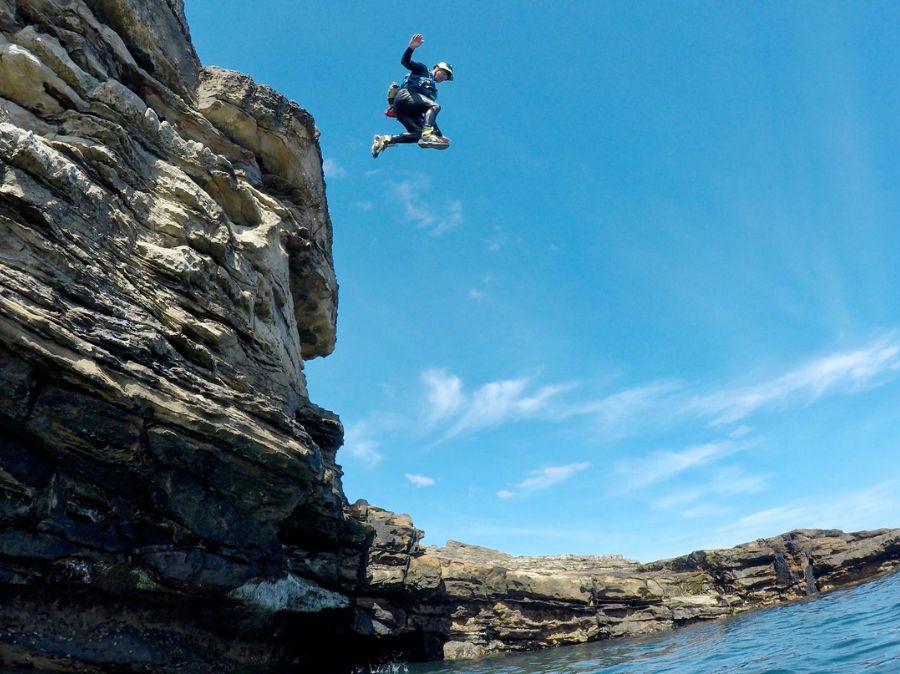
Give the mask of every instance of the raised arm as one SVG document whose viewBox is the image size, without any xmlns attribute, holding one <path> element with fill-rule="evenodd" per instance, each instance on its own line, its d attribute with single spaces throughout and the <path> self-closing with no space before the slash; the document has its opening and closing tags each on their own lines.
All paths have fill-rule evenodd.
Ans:
<svg viewBox="0 0 900 674">
<path fill-rule="evenodd" d="M 401 65 L 414 73 L 420 74 L 427 73 L 428 69 L 426 65 L 412 60 L 412 56 L 415 49 L 416 49 L 424 43 L 424 37 L 420 34 L 415 34 L 411 38 L 407 48 L 401 59 Z"/>
</svg>

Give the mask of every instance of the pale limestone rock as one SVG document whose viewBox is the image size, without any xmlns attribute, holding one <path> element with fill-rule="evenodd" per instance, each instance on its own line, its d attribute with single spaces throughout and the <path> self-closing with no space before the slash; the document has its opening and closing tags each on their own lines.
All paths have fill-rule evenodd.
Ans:
<svg viewBox="0 0 900 674">
<path fill-rule="evenodd" d="M 467 660 L 480 658 L 490 653 L 496 652 L 502 649 L 502 642 L 495 641 L 482 645 L 477 645 L 470 642 L 462 641 L 447 641 L 443 647 L 443 657 L 447 660 Z"/>
<path fill-rule="evenodd" d="M 53 116 L 61 114 L 65 109 L 86 109 L 87 105 L 84 100 L 49 67 L 30 51 L 19 44 L 0 44 L 0 95 L 40 115 Z"/>
<path fill-rule="evenodd" d="M 403 566 L 394 566 L 371 564 L 367 568 L 367 583 L 375 591 L 383 591 L 402 587 L 406 578 L 406 572 Z"/>
<path fill-rule="evenodd" d="M 593 596 L 599 601 L 619 602 L 626 599 L 644 602 L 658 601 L 662 597 L 661 588 L 658 583 L 651 584 L 647 579 L 638 577 L 601 575 L 593 578 Z"/>
<path fill-rule="evenodd" d="M 442 562 L 442 578 L 447 596 L 459 600 L 488 599 L 494 597 L 503 596 L 507 593 L 506 569 L 499 566 L 480 566 L 463 562 L 450 561 L 446 563 Z"/>
<path fill-rule="evenodd" d="M 68 52 L 63 48 L 58 39 L 50 35 L 39 32 L 32 26 L 28 26 L 12 36 L 11 41 L 23 47 L 33 53 L 40 61 L 48 67 L 63 81 L 83 98 L 88 96 L 91 91 L 98 85 L 97 79 L 77 65 L 69 56 Z"/>
<path fill-rule="evenodd" d="M 643 565 L 614 556 L 512 557 L 501 552 L 453 542 L 442 548 L 428 548 L 426 559 L 438 558 L 441 562 L 441 578 L 436 590 L 424 593 L 407 580 L 408 592 L 418 596 L 421 604 L 412 608 L 408 622 L 448 635 L 442 654 L 447 660 L 480 657 L 496 652 L 518 651 L 600 639 L 652 633 L 701 620 L 709 620 L 806 596 L 821 587 L 833 587 L 857 574 L 880 573 L 900 567 L 900 549 L 897 529 L 856 534 L 826 531 L 793 532 L 777 538 L 756 541 L 729 550 L 701 551 L 680 558 Z M 814 552 L 818 570 L 834 569 L 822 577 L 813 575 L 810 555 Z M 416 613 L 428 607 L 427 617 Z M 442 607 L 445 622 L 438 620 Z"/>
<path fill-rule="evenodd" d="M 441 564 L 439 559 L 426 555 L 421 555 L 410 559 L 409 566 L 405 577 L 405 581 L 408 586 L 416 591 L 426 592 L 436 590 L 440 587 L 441 579 Z"/>
<path fill-rule="evenodd" d="M 506 575 L 507 590 L 510 596 L 538 598 L 546 600 L 588 604 L 592 600 L 591 583 L 586 584 L 584 578 L 561 575 L 550 575 L 531 572 L 509 570 Z"/>
<path fill-rule="evenodd" d="M 316 613 L 324 610 L 344 608 L 351 604 L 346 596 L 325 589 L 311 581 L 289 575 L 281 579 L 249 582 L 231 591 L 230 596 L 243 602 L 270 611 L 288 611 L 306 613 Z"/>
<path fill-rule="evenodd" d="M 267 87 L 255 84 L 252 79 L 239 73 L 218 68 L 204 68 L 201 73 L 198 108 L 208 120 L 232 142 L 216 147 L 237 166 L 246 167 L 252 180 L 258 174 L 261 181 L 287 193 L 305 209 L 288 208 L 315 245 L 305 243 L 297 249 L 298 256 L 311 258 L 317 264 L 305 266 L 317 270 L 316 274 L 302 273 L 291 289 L 296 292 L 302 288 L 303 298 L 294 306 L 298 325 L 309 327 L 302 334 L 305 356 L 326 355 L 334 349 L 333 326 L 335 322 L 337 284 L 331 265 L 324 263 L 330 260 L 331 230 L 324 193 L 324 178 L 321 167 L 322 161 L 317 142 L 318 132 L 309 114 Z M 244 205 L 234 205 L 231 212 L 244 212 Z M 253 161 L 248 163 L 247 148 L 252 154 Z"/>
</svg>

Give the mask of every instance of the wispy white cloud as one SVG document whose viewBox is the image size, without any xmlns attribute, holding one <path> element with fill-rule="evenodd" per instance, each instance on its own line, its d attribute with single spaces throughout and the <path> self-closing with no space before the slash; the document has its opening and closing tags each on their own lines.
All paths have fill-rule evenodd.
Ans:
<svg viewBox="0 0 900 674">
<path fill-rule="evenodd" d="M 608 442 L 649 431 L 699 421 L 718 427 L 727 424 L 740 424 L 727 435 L 735 440 L 753 430 L 745 421 L 766 409 L 787 409 L 807 406 L 829 395 L 853 394 L 879 386 L 900 376 L 900 338 L 890 335 L 857 349 L 833 353 L 787 369 L 784 373 L 745 387 L 722 386 L 700 394 L 694 393 L 699 386 L 675 381 L 658 381 L 622 390 L 600 398 L 570 402 L 555 406 L 554 412 L 558 421 L 581 417 L 589 419 L 597 439 Z"/>
<path fill-rule="evenodd" d="M 487 252 L 497 252 L 503 248 L 508 243 L 509 237 L 503 230 L 501 227 L 495 225 L 493 228 L 493 233 L 488 237 L 484 241 Z"/>
<path fill-rule="evenodd" d="M 693 486 L 679 489 L 654 499 L 650 504 L 653 509 L 666 512 L 678 510 L 686 507 L 694 503 L 704 496 L 705 491 L 702 487 Z"/>
<path fill-rule="evenodd" d="M 448 372 L 444 369 L 428 369 L 421 374 L 421 379 L 426 387 L 426 399 L 428 403 L 428 424 L 433 425 L 448 418 L 457 413 L 459 409 L 463 407 L 465 400 L 462 390 L 462 382 L 460 378 Z"/>
<path fill-rule="evenodd" d="M 362 201 L 356 202 L 355 206 L 359 209 L 364 211 L 368 211 L 373 210 L 374 206 L 373 202 L 369 200 Z"/>
<path fill-rule="evenodd" d="M 664 426 L 673 422 L 678 416 L 683 415 L 683 398 L 679 395 L 683 390 L 683 385 L 670 381 L 657 381 L 641 386 L 625 389 L 600 398 L 570 402 L 554 407 L 554 419 L 561 421 L 581 417 L 587 419 L 591 428 L 591 434 L 599 441 L 612 442 L 637 433 L 646 432 L 648 428 Z"/>
<path fill-rule="evenodd" d="M 457 200 L 453 200 L 447 204 L 446 208 L 439 216 L 436 224 L 432 230 L 433 234 L 438 235 L 456 228 L 463 222 L 463 206 L 461 201 Z"/>
<path fill-rule="evenodd" d="M 711 515 L 721 516 L 729 500 L 738 495 L 761 493 L 767 489 L 768 477 L 761 475 L 746 475 L 737 465 L 709 470 L 693 484 L 683 487 L 654 499 L 650 504 L 653 509 L 666 512 L 682 511 L 682 516 L 690 518 Z M 701 499 L 707 502 L 700 503 Z"/>
<path fill-rule="evenodd" d="M 745 475 L 736 466 L 714 472 L 708 488 L 710 493 L 720 496 L 729 497 L 744 494 L 756 494 L 765 491 L 768 486 L 768 477 L 764 475 Z"/>
<path fill-rule="evenodd" d="M 410 483 L 419 488 L 424 487 L 431 486 L 435 484 L 435 480 L 429 477 L 417 474 L 412 474 L 406 473 L 405 477 Z"/>
<path fill-rule="evenodd" d="M 792 528 L 805 527 L 804 522 L 808 521 L 809 512 L 806 506 L 798 505 L 785 505 L 759 511 L 746 515 L 727 525 L 716 530 L 718 534 L 738 536 L 741 540 L 776 535 Z"/>
<path fill-rule="evenodd" d="M 564 382 L 542 382 L 537 375 L 492 380 L 473 386 L 445 367 L 422 370 L 414 404 L 401 412 L 397 401 L 391 414 L 372 414 L 365 422 L 347 426 L 345 454 L 365 466 L 377 466 L 382 459 L 382 442 L 414 438 L 435 444 L 509 424 L 537 421 L 579 429 L 605 442 L 682 427 L 717 435 L 687 447 L 660 448 L 651 452 L 635 450 L 612 464 L 612 487 L 620 494 L 654 487 L 653 509 L 678 511 L 684 517 L 706 517 L 719 505 L 733 506 L 730 496 L 762 493 L 768 488 L 769 476 L 745 473 L 734 460 L 732 468 L 721 468 L 726 459 L 747 456 L 742 452 L 758 443 L 751 425 L 756 425 L 754 417 L 765 410 L 806 406 L 825 396 L 857 393 L 896 379 L 900 370 L 900 337 L 890 336 L 856 349 L 837 352 L 786 369 L 780 374 L 744 387 L 724 386 L 698 393 L 699 385 L 668 381 L 658 381 L 613 392 L 605 396 L 585 396 L 584 385 Z M 565 470 L 582 464 L 571 464 L 538 471 L 496 493 L 499 498 L 508 498 L 568 477 Z"/>
<path fill-rule="evenodd" d="M 534 470 L 528 477 L 516 485 L 516 488 L 523 491 L 532 491 L 545 489 L 566 480 L 575 474 L 584 471 L 591 465 L 590 462 L 580 462 L 559 466 L 552 466 Z"/>
<path fill-rule="evenodd" d="M 383 438 L 394 436 L 398 431 L 402 431 L 406 423 L 401 415 L 391 412 L 371 413 L 364 418 L 345 424 L 344 445 L 341 450 L 341 455 L 349 455 L 357 462 L 369 468 L 374 467 L 382 461 L 383 456 L 380 450 Z"/>
<path fill-rule="evenodd" d="M 334 158 L 326 158 L 323 162 L 323 170 L 325 178 L 333 178 L 338 179 L 346 176 L 346 171 Z"/>
<path fill-rule="evenodd" d="M 467 398 L 463 411 L 445 434 L 444 439 L 514 421 L 537 417 L 547 411 L 555 398 L 563 392 L 570 389 L 571 385 L 560 384 L 544 386 L 533 392 L 528 392 L 529 378 L 514 379 L 490 382 L 480 387 Z"/>
<path fill-rule="evenodd" d="M 716 530 L 717 538 L 712 547 L 727 547 L 737 543 L 758 538 L 774 536 L 789 530 L 805 528 L 840 529 L 847 531 L 881 527 L 886 522 L 897 522 L 900 515 L 900 484 L 894 479 L 863 489 L 834 494 L 828 497 L 809 499 L 796 499 L 787 503 L 748 514 Z"/>
<path fill-rule="evenodd" d="M 727 389 L 696 398 L 690 405 L 702 413 L 714 416 L 713 424 L 735 423 L 766 407 L 781 407 L 789 405 L 808 405 L 826 395 L 842 393 L 856 393 L 881 383 L 888 377 L 896 376 L 900 368 L 900 345 L 896 338 L 884 338 L 868 346 L 855 350 L 827 355 L 791 370 L 782 375 L 746 388 Z"/>
<path fill-rule="evenodd" d="M 596 416 L 599 420 L 613 423 L 625 418 L 663 405 L 668 396 L 682 388 L 679 383 L 667 381 L 659 381 L 642 386 L 626 389 L 604 397 L 573 405 L 564 410 L 562 416 L 567 417 L 586 415 Z"/>
<path fill-rule="evenodd" d="M 648 487 L 654 484 L 668 480 L 687 470 L 715 462 L 740 450 L 744 447 L 731 440 L 703 444 L 676 451 L 664 450 L 655 452 L 647 457 L 620 461 L 615 465 L 617 489 L 626 492 Z"/>
<path fill-rule="evenodd" d="M 572 388 L 572 384 L 556 384 L 535 388 L 530 377 L 494 381 L 484 384 L 470 393 L 466 392 L 462 379 L 444 368 L 430 368 L 420 373 L 420 379 L 424 387 L 425 411 L 424 428 L 440 433 L 439 443 L 457 436 L 512 422 L 549 416 L 552 407 L 562 393 Z"/>
<path fill-rule="evenodd" d="M 650 456 L 621 462 L 619 468 L 633 489 L 663 480 L 689 468 L 716 460 L 737 449 L 736 442 L 753 431 L 746 421 L 764 408 L 808 405 L 825 395 L 858 392 L 884 383 L 900 373 L 900 340 L 883 339 L 873 344 L 853 351 L 836 353 L 790 369 L 786 373 L 747 387 L 724 387 L 701 394 L 692 393 L 698 388 L 680 382 L 662 380 L 621 390 L 602 397 L 566 395 L 580 387 L 574 383 L 553 383 L 536 387 L 533 377 L 521 377 L 488 382 L 468 393 L 461 378 L 445 369 L 433 368 L 421 373 L 427 404 L 427 427 L 439 433 L 438 443 L 462 435 L 522 420 L 537 419 L 556 424 L 583 418 L 595 440 L 610 442 L 687 423 L 736 424 L 730 431 L 721 431 L 726 439 L 676 451 L 660 451 Z"/>
<path fill-rule="evenodd" d="M 631 549 L 630 554 L 645 560 L 659 559 L 684 554 L 693 550 L 725 549 L 753 540 L 772 537 L 796 529 L 838 529 L 848 532 L 895 526 L 900 522 L 900 480 L 889 480 L 870 486 L 831 492 L 824 495 L 808 498 L 790 498 L 785 501 L 778 501 L 774 491 L 764 503 L 757 499 L 757 508 L 749 510 L 736 504 L 725 502 L 726 510 L 713 513 L 708 503 L 701 503 L 681 514 L 685 517 L 704 517 L 709 521 L 701 526 L 683 527 L 674 526 L 648 542 L 646 538 L 634 542 L 637 549 L 645 546 L 640 554 Z M 714 529 L 716 520 L 722 524 Z"/>
<path fill-rule="evenodd" d="M 442 200 L 439 195 L 434 194 L 430 180 L 426 175 L 418 174 L 406 180 L 389 183 L 391 197 L 402 206 L 405 217 L 417 227 L 428 230 L 434 235 L 441 235 L 459 226 L 463 219 L 463 204 L 458 200 Z"/>
<path fill-rule="evenodd" d="M 527 549 L 514 554 L 536 554 L 532 545 L 521 545 L 522 540 L 527 541 L 533 539 L 544 539 L 554 541 L 561 541 L 568 545 L 575 543 L 587 550 L 598 551 L 602 554 L 610 551 L 610 547 L 605 535 L 594 530 L 587 530 L 570 526 L 535 527 L 519 526 L 508 526 L 499 523 L 485 522 L 469 523 L 461 527 L 465 534 L 465 539 L 470 542 L 474 539 L 486 539 L 489 546 L 492 539 L 513 539 L 515 544 Z M 502 549 L 507 550 L 507 546 L 503 544 Z M 559 549 L 554 544 L 553 549 Z M 526 550 L 531 547 L 531 551 Z"/>
<path fill-rule="evenodd" d="M 504 489 L 497 492 L 497 496 L 504 499 L 509 499 L 520 493 L 531 493 L 549 488 L 567 480 L 576 474 L 582 472 L 590 467 L 590 462 L 578 462 L 559 466 L 550 466 L 532 470 L 527 477 L 514 486 L 514 490 Z"/>
<path fill-rule="evenodd" d="M 344 437 L 344 450 L 361 463 L 369 467 L 374 467 L 384 458 L 378 450 L 380 443 L 372 435 L 371 423 L 362 421 L 346 426 Z"/>
<path fill-rule="evenodd" d="M 720 517 L 730 510 L 720 504 L 702 503 L 687 509 L 681 513 L 683 518 L 692 519 L 716 517 Z"/>
<path fill-rule="evenodd" d="M 495 283 L 496 279 L 493 273 L 486 273 L 481 280 L 480 285 L 471 287 L 468 293 L 468 298 L 471 300 L 481 300 L 487 297 L 490 288 Z"/>
<path fill-rule="evenodd" d="M 736 439 L 745 436 L 753 432 L 753 428 L 747 425 L 742 425 L 735 428 L 729 433 L 729 437 Z"/>
</svg>

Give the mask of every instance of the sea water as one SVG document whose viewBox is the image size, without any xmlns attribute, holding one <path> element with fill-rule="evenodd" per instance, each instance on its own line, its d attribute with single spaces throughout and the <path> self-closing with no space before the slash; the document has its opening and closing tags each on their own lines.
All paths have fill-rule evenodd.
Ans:
<svg viewBox="0 0 900 674">
<path fill-rule="evenodd" d="M 799 602 L 747 613 L 732 618 L 702 623 L 647 637 L 605 641 L 554 649 L 528 654 L 488 658 L 473 662 L 414 664 L 399 667 L 396 671 L 417 674 L 433 673 L 504 674 L 723 674 L 735 672 L 743 674 L 900 674 L 900 572 L 845 590 L 840 590 Z"/>
</svg>

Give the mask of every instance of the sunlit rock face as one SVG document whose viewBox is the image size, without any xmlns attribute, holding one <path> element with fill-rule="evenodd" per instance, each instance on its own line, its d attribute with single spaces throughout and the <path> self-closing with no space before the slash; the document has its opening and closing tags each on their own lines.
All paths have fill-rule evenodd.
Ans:
<svg viewBox="0 0 900 674">
<path fill-rule="evenodd" d="M 428 548 L 417 564 L 430 559 L 438 564 L 438 581 L 431 592 L 410 591 L 424 598 L 413 612 L 431 616 L 431 625 L 443 626 L 442 656 L 448 659 L 466 659 L 495 653 L 528 650 L 659 631 L 808 597 L 900 569 L 900 528 L 848 534 L 831 530 L 800 530 L 723 550 L 697 552 L 645 565 L 613 556 L 512 557 L 482 548 L 455 543 L 443 548 Z M 419 582 L 413 577 L 408 584 L 415 587 Z"/>
<path fill-rule="evenodd" d="M 245 658 L 236 629 L 177 617 L 200 598 L 239 612 L 244 594 L 228 595 L 248 583 L 293 578 L 290 560 L 311 548 L 331 550 L 333 559 L 295 581 L 324 610 L 343 610 L 348 600 L 336 596 L 338 543 L 346 516 L 335 454 L 343 435 L 337 417 L 308 403 L 303 361 L 334 349 L 337 295 L 321 157 L 313 118 L 297 104 L 237 73 L 201 67 L 191 43 L 180 0 L 17 0 L 0 5 L 0 521 L 0 582 L 9 593 L 1 608 L 3 662 L 125 661 L 130 647 L 147 666 L 191 660 L 193 647 L 206 643 L 223 663 L 268 658 L 269 646 L 250 637 Z M 152 624 L 171 624 L 184 649 L 138 648 L 142 615 Z"/>
<path fill-rule="evenodd" d="M 296 104 L 243 74 L 200 66 L 191 43 L 181 0 L 5 0 L 0 9 L 0 663 L 63 671 L 242 672 L 275 667 L 311 672 L 344 671 L 352 664 L 389 658 L 466 658 L 652 631 L 799 597 L 890 571 L 900 560 L 900 532 L 798 532 L 736 548 L 643 565 L 616 557 L 518 557 L 462 544 L 421 550 L 422 533 L 409 517 L 345 499 L 335 458 L 344 435 L 338 418 L 308 401 L 303 360 L 329 354 L 335 346 L 337 290 L 331 255 L 331 233 L 317 132 L 313 118 Z"/>
</svg>

